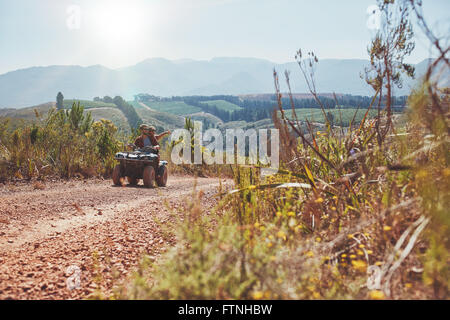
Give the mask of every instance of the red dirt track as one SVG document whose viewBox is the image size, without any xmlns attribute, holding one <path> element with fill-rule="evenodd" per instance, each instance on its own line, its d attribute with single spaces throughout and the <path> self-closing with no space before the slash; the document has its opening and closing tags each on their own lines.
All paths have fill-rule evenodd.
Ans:
<svg viewBox="0 0 450 320">
<path fill-rule="evenodd" d="M 94 293 L 98 289 L 109 294 L 112 286 L 125 279 L 136 266 L 144 253 L 156 260 L 167 247 L 174 244 L 174 239 L 164 231 L 164 224 L 175 219 L 170 213 L 183 214 L 186 201 L 192 193 L 195 185 L 197 191 L 203 191 L 202 205 L 206 213 L 214 206 L 219 186 L 219 178 L 199 178 L 177 176 L 169 178 L 167 187 L 163 188 L 147 189 L 142 186 L 135 187 L 129 186 L 115 187 L 110 180 L 83 180 L 49 182 L 39 184 L 21 184 L 0 186 L 0 299 L 83 299 Z M 67 285 L 67 280 L 72 274 L 67 270 L 71 265 L 81 271 L 79 288 L 70 290 Z M 94 281 L 95 275 L 101 275 L 102 281 L 98 282 Z M 222 184 L 230 186 L 231 182 L 222 180 Z M 99 288 L 98 283 L 104 286 Z"/>
</svg>

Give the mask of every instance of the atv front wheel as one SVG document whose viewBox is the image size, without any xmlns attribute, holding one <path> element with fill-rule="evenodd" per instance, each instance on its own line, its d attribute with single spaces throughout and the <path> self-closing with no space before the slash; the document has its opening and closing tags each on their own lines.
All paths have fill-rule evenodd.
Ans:
<svg viewBox="0 0 450 320">
<path fill-rule="evenodd" d="M 166 166 L 163 166 L 159 168 L 159 174 L 157 178 L 156 179 L 157 184 L 161 187 L 165 187 L 167 183 L 168 175 L 168 170 Z"/>
<path fill-rule="evenodd" d="M 115 185 L 120 186 L 122 185 L 121 178 L 122 178 L 121 173 L 121 168 L 120 164 L 119 164 L 114 167 L 112 178 Z"/>
<path fill-rule="evenodd" d="M 152 188 L 154 187 L 155 177 L 155 171 L 153 167 L 151 166 L 147 166 L 144 168 L 143 175 L 143 180 L 144 186 L 148 188 Z"/>
</svg>

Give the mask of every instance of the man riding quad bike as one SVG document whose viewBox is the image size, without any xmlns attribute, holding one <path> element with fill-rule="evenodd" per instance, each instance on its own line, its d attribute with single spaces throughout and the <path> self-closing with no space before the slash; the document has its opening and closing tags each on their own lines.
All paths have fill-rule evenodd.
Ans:
<svg viewBox="0 0 450 320">
<path fill-rule="evenodd" d="M 130 185 L 138 185 L 139 179 L 143 179 L 144 187 L 154 187 L 155 180 L 158 186 L 166 186 L 168 174 L 167 165 L 167 161 L 160 161 L 159 151 L 160 147 L 158 141 L 166 135 L 170 134 L 170 130 L 155 136 L 156 129 L 152 126 L 144 124 L 139 127 L 142 133 L 136 140 L 134 144 L 128 145 L 134 150 L 130 152 L 120 152 L 115 155 L 115 159 L 121 163 L 116 165 L 113 172 L 113 181 L 115 185 L 122 185 L 123 178 L 126 177 Z"/>
</svg>

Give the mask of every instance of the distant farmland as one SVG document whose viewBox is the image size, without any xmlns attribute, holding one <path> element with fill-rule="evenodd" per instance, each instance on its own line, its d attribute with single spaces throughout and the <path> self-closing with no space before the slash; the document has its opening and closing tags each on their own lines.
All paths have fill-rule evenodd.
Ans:
<svg viewBox="0 0 450 320">
<path fill-rule="evenodd" d="M 202 111 L 200 108 L 195 106 L 189 105 L 184 102 L 180 101 L 161 102 L 157 101 L 159 102 L 145 102 L 146 105 L 150 108 L 156 111 L 170 113 L 170 114 L 179 115 L 181 116 L 199 112 Z M 137 106 L 133 104 L 136 108 Z"/>
<path fill-rule="evenodd" d="M 209 106 L 214 106 L 218 108 L 219 109 L 231 112 L 233 111 L 242 109 L 241 107 L 237 105 L 224 100 L 213 100 L 209 101 L 202 102 L 200 103 L 205 104 Z"/>
<path fill-rule="evenodd" d="M 335 125 L 349 126 L 350 120 L 351 122 L 356 112 L 357 112 L 353 123 L 359 123 L 363 118 L 367 110 L 368 109 L 346 108 L 344 109 L 329 109 L 325 110 L 326 113 L 330 113 L 333 117 L 333 121 Z M 298 119 L 302 121 L 306 121 L 306 119 L 311 122 L 325 123 L 325 118 L 321 109 L 313 108 L 303 108 L 301 109 L 295 109 Z M 368 114 L 368 118 L 374 118 L 377 114 L 377 109 L 371 109 Z M 290 119 L 294 119 L 292 112 L 292 110 L 285 110 L 286 117 Z"/>
<path fill-rule="evenodd" d="M 142 105 L 135 101 L 128 101 L 134 108 L 143 121 L 152 125 L 161 127 L 165 129 L 172 129 L 184 126 L 184 118 L 180 116 L 173 114 L 157 111 L 153 108 L 149 109 L 149 107 L 145 107 L 147 104 Z"/>
</svg>

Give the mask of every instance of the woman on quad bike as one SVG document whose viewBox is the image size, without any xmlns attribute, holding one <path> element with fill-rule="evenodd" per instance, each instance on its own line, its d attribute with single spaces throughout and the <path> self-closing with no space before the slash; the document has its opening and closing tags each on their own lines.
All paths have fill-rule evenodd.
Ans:
<svg viewBox="0 0 450 320">
<path fill-rule="evenodd" d="M 151 147 L 156 150 L 159 150 L 160 148 L 158 141 L 166 135 L 170 134 L 172 132 L 168 131 L 164 132 L 158 135 L 155 135 L 156 130 L 154 126 L 151 126 L 146 124 L 142 124 L 140 127 L 141 132 L 141 136 L 137 137 L 134 144 L 137 147 L 141 149 L 147 147 Z"/>
</svg>

